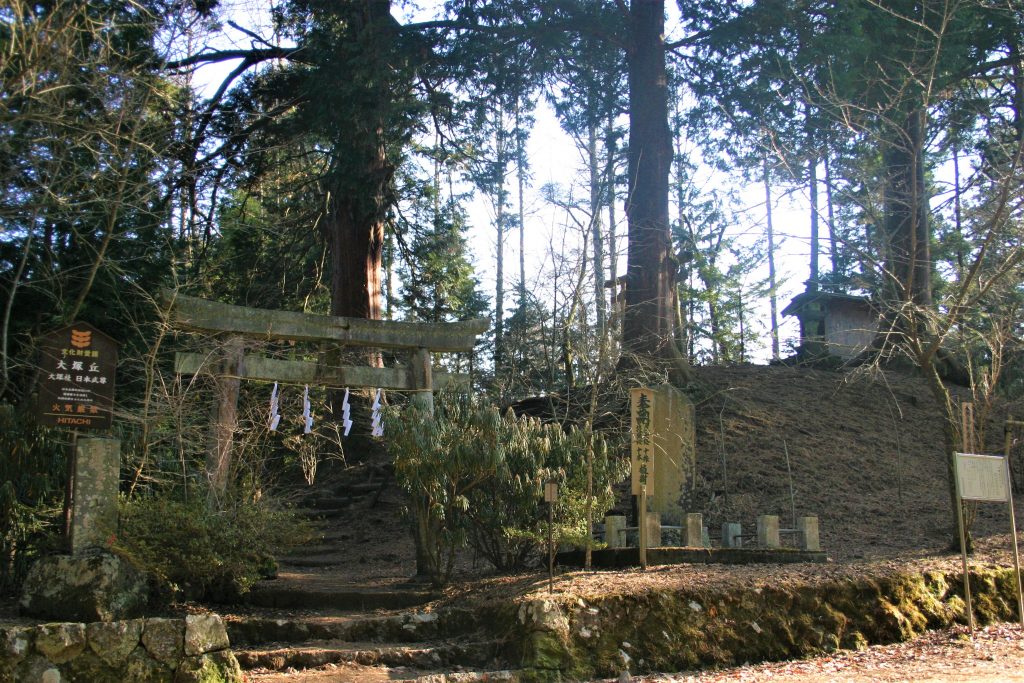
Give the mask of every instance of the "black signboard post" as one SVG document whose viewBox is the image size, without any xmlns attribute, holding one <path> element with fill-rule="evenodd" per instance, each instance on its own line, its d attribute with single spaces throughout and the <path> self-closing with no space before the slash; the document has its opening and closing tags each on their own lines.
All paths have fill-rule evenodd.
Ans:
<svg viewBox="0 0 1024 683">
<path fill-rule="evenodd" d="M 89 324 L 78 322 L 50 333 L 41 339 L 41 378 L 39 391 L 38 416 L 40 423 L 47 426 L 66 427 L 78 430 L 107 430 L 111 428 L 118 346 L 115 341 Z"/>
</svg>

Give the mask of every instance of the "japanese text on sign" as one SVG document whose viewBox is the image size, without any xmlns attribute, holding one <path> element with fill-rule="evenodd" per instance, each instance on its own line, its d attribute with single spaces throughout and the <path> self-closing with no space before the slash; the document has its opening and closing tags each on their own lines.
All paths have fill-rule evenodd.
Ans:
<svg viewBox="0 0 1024 683">
<path fill-rule="evenodd" d="M 965 500 L 1000 502 L 1009 501 L 1010 489 L 1005 457 L 999 456 L 957 453 L 957 473 L 959 496 Z"/>
<path fill-rule="evenodd" d="M 114 380 L 117 362 L 117 345 L 110 338 L 86 323 L 76 323 L 51 333 L 42 339 L 40 360 L 42 375 L 40 386 L 38 415 L 41 423 L 50 426 L 60 426 L 84 429 L 106 429 L 111 427 L 114 390 Z"/>
<path fill-rule="evenodd" d="M 632 389 L 631 394 L 632 474 L 632 491 L 633 495 L 640 495 L 641 489 L 652 486 L 651 454 L 652 442 L 652 427 L 651 423 L 653 406 L 653 395 L 649 390 L 641 389 Z"/>
</svg>

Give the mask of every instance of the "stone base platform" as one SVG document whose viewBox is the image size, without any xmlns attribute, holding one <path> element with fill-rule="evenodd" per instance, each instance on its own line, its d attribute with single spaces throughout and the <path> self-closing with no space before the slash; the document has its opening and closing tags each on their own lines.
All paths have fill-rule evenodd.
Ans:
<svg viewBox="0 0 1024 683">
<path fill-rule="evenodd" d="M 827 561 L 826 553 L 819 551 L 805 551 L 794 549 L 656 547 L 647 549 L 648 565 L 692 564 L 756 564 L 823 563 Z M 620 568 L 640 566 L 639 549 L 634 547 L 625 548 L 608 548 L 592 551 L 592 566 L 602 568 Z M 581 550 L 566 551 L 557 554 L 557 562 L 564 566 L 584 566 L 585 553 Z"/>
</svg>

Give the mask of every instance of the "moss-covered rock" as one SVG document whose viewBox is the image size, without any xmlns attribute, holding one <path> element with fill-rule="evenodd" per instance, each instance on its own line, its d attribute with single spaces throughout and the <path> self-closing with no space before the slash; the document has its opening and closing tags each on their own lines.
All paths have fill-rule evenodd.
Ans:
<svg viewBox="0 0 1024 683">
<path fill-rule="evenodd" d="M 32 566 L 26 578 L 19 605 L 22 613 L 39 618 L 81 622 L 110 621 L 141 616 L 149 602 L 150 592 L 147 576 L 123 559 L 110 553 L 103 552 L 82 556 L 54 556 L 42 558 Z"/>
<path fill-rule="evenodd" d="M 199 656 L 189 657 L 183 660 L 175 673 L 174 683 L 241 683 L 244 679 L 239 663 L 230 651 L 220 651 Z"/>
<path fill-rule="evenodd" d="M 122 666 L 131 652 L 139 645 L 144 626 L 143 620 L 127 620 L 115 622 L 94 622 L 86 626 L 86 634 L 89 647 L 94 653 L 110 667 L 117 668 Z"/>
</svg>

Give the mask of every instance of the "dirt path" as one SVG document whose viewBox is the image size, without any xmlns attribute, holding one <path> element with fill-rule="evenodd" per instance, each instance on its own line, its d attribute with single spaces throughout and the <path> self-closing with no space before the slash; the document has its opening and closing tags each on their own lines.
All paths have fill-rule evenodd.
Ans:
<svg viewBox="0 0 1024 683">
<path fill-rule="evenodd" d="M 875 646 L 862 651 L 849 651 L 804 660 L 770 663 L 726 669 L 714 672 L 636 677 L 632 680 L 637 683 L 709 683 L 770 681 L 782 683 L 838 682 L 847 683 L 912 683 L 957 683 L 968 681 L 985 683 L 1024 682 L 1024 631 L 1017 625 L 1000 624 L 978 631 L 972 643 L 964 628 L 951 629 L 929 632 L 910 642 L 893 645 Z"/>
</svg>

